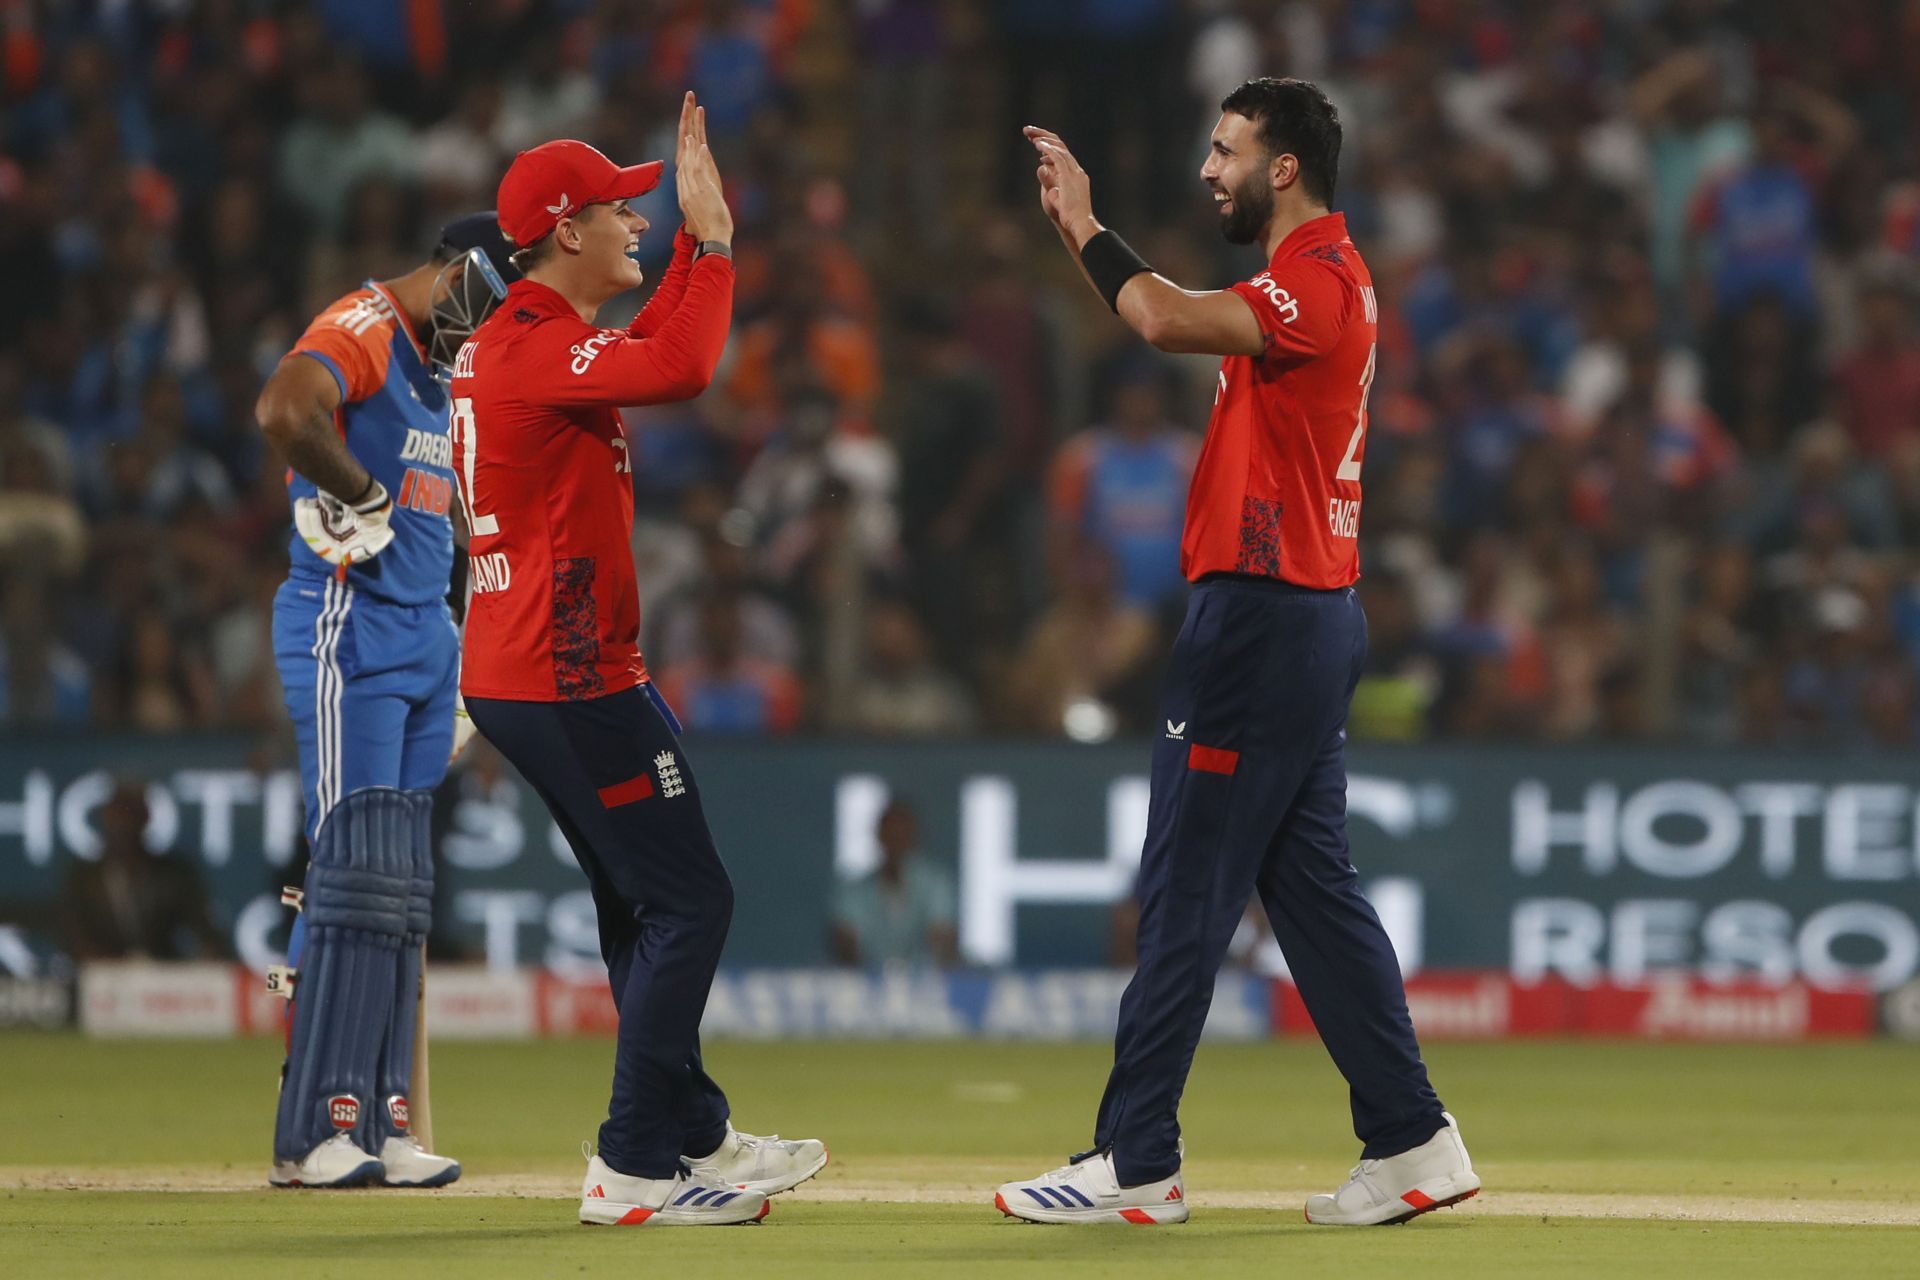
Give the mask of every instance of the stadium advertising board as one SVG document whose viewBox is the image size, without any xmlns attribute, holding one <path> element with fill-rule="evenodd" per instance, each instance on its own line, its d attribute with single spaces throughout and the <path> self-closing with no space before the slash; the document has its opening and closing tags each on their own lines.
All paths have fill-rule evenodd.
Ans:
<svg viewBox="0 0 1920 1280">
<path fill-rule="evenodd" d="M 1355 859 L 1410 973 L 1476 971 L 1508 975 L 1523 985 L 1632 986 L 1674 970 L 1712 982 L 1894 990 L 1920 975 L 1920 772 L 1906 757 L 1355 747 L 1349 803 Z M 962 949 L 981 966 L 1088 967 L 1108 961 L 1113 905 L 1130 891 L 1148 799 L 1140 749 L 1034 744 L 878 746 L 709 742 L 691 747 L 717 836 L 741 889 L 728 957 L 730 968 L 808 967 L 824 964 L 835 882 L 874 865 L 873 820 L 891 795 L 909 797 L 919 810 L 927 857 L 955 876 Z M 99 856 L 96 812 L 117 774 L 148 781 L 149 844 L 197 865 L 242 961 L 264 966 L 285 932 L 277 891 L 297 859 L 299 792 L 289 769 L 249 767 L 251 743 L 225 737 L 160 743 L 132 738 L 13 742 L 0 748 L 0 970 L 27 977 L 58 950 L 58 900 L 73 860 Z M 438 909 L 442 931 L 493 967 L 538 967 L 589 980 L 599 968 L 592 910 L 570 854 L 535 799 L 509 775 L 448 788 L 435 819 L 444 862 Z"/>
</svg>

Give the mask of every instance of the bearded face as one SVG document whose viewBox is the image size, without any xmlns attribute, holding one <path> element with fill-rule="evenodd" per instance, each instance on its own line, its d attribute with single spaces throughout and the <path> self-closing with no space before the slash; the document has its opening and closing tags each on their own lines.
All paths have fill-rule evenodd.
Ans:
<svg viewBox="0 0 1920 1280">
<path fill-rule="evenodd" d="M 1249 170 L 1234 186 L 1216 188 L 1215 197 L 1223 235 L 1231 244 L 1242 245 L 1254 243 L 1272 216 L 1274 208 L 1274 194 L 1263 165 Z"/>
<path fill-rule="evenodd" d="M 1199 174 L 1212 194 L 1225 238 L 1235 244 L 1254 244 L 1273 216 L 1275 204 L 1271 173 L 1273 155 L 1261 140 L 1254 122 L 1236 113 L 1224 112 L 1211 134 L 1207 159 Z"/>
</svg>

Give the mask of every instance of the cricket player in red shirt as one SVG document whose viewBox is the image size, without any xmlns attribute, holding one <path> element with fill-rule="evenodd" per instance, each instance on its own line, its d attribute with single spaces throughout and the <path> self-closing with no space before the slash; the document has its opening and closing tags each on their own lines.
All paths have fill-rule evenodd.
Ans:
<svg viewBox="0 0 1920 1280">
<path fill-rule="evenodd" d="M 461 688 L 472 722 L 539 792 L 590 881 L 619 1022 L 611 1105 L 583 1184 L 580 1221 L 593 1224 L 714 1225 L 759 1220 L 771 1196 L 814 1176 L 828 1161 L 823 1143 L 753 1137 L 732 1129 L 726 1096 L 703 1069 L 697 1033 L 732 915 L 733 889 L 710 836 L 691 766 L 680 752 L 672 712 L 654 690 L 638 647 L 639 605 L 630 545 L 633 504 L 631 457 L 619 407 L 686 400 L 706 389 L 727 338 L 733 293 L 732 222 L 706 138 L 704 113 L 688 93 L 680 120 L 676 173 L 683 222 L 669 269 L 646 305 L 627 329 L 600 329 L 593 320 L 602 305 L 642 282 L 632 253 L 649 224 L 626 204 L 660 182 L 660 162 L 621 168 L 582 141 L 558 140 L 519 154 L 498 188 L 498 215 L 524 277 L 457 355 L 452 386 L 454 463 L 470 528 L 471 594 Z"/>
<path fill-rule="evenodd" d="M 1260 244 L 1268 265 L 1249 280 L 1217 292 L 1189 292 L 1162 278 L 1092 215 L 1088 176 L 1057 134 L 1031 127 L 1043 208 L 1096 291 L 1145 340 L 1164 351 L 1222 355 L 1218 392 L 1188 498 L 1181 567 L 1195 587 L 1168 666 L 1153 760 L 1148 832 L 1139 877 L 1138 968 L 1122 999 L 1112 1072 L 1098 1113 L 1094 1148 L 1055 1172 L 1000 1187 L 995 1204 L 1008 1214 L 1038 1221 L 1164 1223 L 1187 1220 L 1177 1110 L 1223 958 L 1251 895 L 1258 893 L 1315 1025 L 1348 1083 L 1362 1160 L 1338 1191 L 1307 1200 L 1309 1221 L 1334 1224 L 1390 1223 L 1470 1197 L 1481 1187 L 1452 1118 L 1443 1111 L 1420 1056 L 1395 955 L 1377 916 L 1359 890 L 1345 835 L 1345 723 L 1366 650 L 1366 622 L 1354 591 L 1369 387 L 1374 376 L 1377 308 L 1370 275 L 1331 204 L 1342 131 L 1335 108 L 1315 85 L 1296 79 L 1253 79 L 1225 98 L 1202 173 L 1229 241 Z"/>
</svg>

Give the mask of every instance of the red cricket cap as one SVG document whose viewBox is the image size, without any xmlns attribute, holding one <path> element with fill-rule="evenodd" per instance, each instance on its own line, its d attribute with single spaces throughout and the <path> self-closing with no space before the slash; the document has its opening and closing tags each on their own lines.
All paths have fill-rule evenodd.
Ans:
<svg viewBox="0 0 1920 1280">
<path fill-rule="evenodd" d="M 552 231 L 561 218 L 576 215 L 585 205 L 634 198 L 655 188 L 661 180 L 664 163 L 657 161 L 621 168 L 593 146 L 574 139 L 552 141 L 518 154 L 499 185 L 497 196 L 498 217 L 502 230 L 517 248 L 525 248 Z"/>
</svg>

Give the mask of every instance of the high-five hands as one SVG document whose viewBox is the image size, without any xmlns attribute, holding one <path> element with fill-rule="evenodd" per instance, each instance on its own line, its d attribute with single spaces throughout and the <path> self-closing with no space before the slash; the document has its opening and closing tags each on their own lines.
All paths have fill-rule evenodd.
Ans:
<svg viewBox="0 0 1920 1280">
<path fill-rule="evenodd" d="M 1101 229 L 1091 210 L 1090 177 L 1059 136 L 1051 131 L 1034 126 L 1026 126 L 1022 132 L 1040 155 L 1036 176 L 1039 183 L 1042 208 L 1071 249 L 1076 250 Z"/>
<path fill-rule="evenodd" d="M 688 92 L 684 98 L 680 117 L 675 162 L 676 183 L 680 208 L 688 230 L 697 241 L 716 241 L 730 244 L 734 230 L 731 212 L 724 199 L 720 177 L 708 144 L 704 108 L 697 105 L 694 93 Z"/>
</svg>

